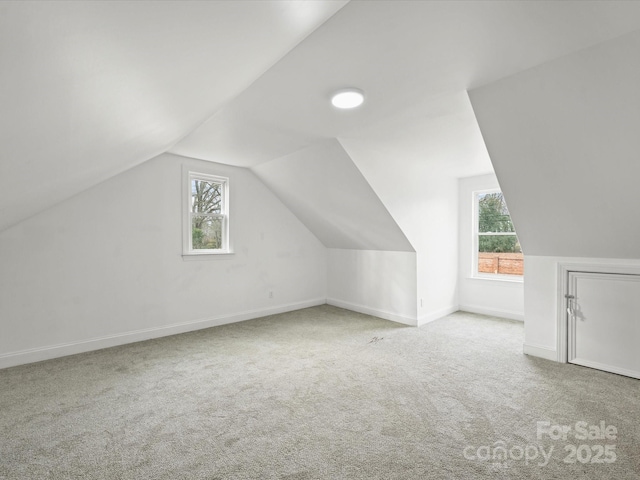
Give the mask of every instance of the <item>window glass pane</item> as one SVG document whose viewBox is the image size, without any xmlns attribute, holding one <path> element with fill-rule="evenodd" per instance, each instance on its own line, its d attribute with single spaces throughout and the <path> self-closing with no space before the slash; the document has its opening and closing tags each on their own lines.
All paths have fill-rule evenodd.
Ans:
<svg viewBox="0 0 640 480">
<path fill-rule="evenodd" d="M 191 191 L 192 193 L 191 200 L 192 213 L 222 213 L 222 206 L 223 184 L 214 182 L 193 179 L 191 182 Z"/>
<path fill-rule="evenodd" d="M 514 235 L 487 235 L 478 235 L 478 252 L 491 252 L 522 253 L 517 237 Z"/>
<path fill-rule="evenodd" d="M 192 218 L 192 247 L 194 250 L 203 249 L 222 249 L 222 229 L 223 219 L 219 217 L 214 217 L 198 215 L 194 215 Z"/>
<path fill-rule="evenodd" d="M 478 224 L 479 232 L 515 232 L 502 192 L 496 192 L 492 193 L 478 194 Z"/>
<path fill-rule="evenodd" d="M 482 235 L 478 237 L 479 242 L 478 263 L 478 273 L 483 273 L 509 275 L 517 275 L 522 276 L 524 272 L 524 258 L 519 244 L 515 235 Z"/>
</svg>

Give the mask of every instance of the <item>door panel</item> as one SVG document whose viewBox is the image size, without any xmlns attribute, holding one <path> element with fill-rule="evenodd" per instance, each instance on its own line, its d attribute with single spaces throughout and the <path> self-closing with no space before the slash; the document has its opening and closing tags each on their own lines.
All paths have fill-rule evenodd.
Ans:
<svg viewBox="0 0 640 480">
<path fill-rule="evenodd" d="M 640 378 L 640 275 L 605 274 L 601 273 L 569 272 L 569 295 L 575 298 L 569 298 L 568 321 L 568 362 L 633 377 Z"/>
</svg>

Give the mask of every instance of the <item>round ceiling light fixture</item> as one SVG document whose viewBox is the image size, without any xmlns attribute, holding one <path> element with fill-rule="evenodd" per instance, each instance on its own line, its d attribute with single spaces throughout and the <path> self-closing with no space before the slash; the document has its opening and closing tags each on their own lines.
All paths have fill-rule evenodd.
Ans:
<svg viewBox="0 0 640 480">
<path fill-rule="evenodd" d="M 354 108 L 359 106 L 363 103 L 364 99 L 364 93 L 360 90 L 356 88 L 346 88 L 338 91 L 334 93 L 331 99 L 331 104 L 337 108 L 344 109 L 349 109 Z"/>
</svg>

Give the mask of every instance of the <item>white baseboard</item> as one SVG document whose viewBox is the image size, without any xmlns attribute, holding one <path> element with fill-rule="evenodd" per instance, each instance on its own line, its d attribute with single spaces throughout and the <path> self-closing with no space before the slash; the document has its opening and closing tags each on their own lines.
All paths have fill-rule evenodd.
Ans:
<svg viewBox="0 0 640 480">
<path fill-rule="evenodd" d="M 326 298 L 320 298 L 305 301 L 230 314 L 192 321 L 138 330 L 68 343 L 35 348 L 0 355 L 0 369 L 30 363 L 116 346 L 156 338 L 208 328 L 296 310 L 324 304 L 326 303 Z"/>
<path fill-rule="evenodd" d="M 515 320 L 524 321 L 524 315 L 523 313 L 506 310 L 498 309 L 494 309 L 471 305 L 460 305 L 459 310 L 467 312 L 480 314 Z"/>
<path fill-rule="evenodd" d="M 523 352 L 524 354 L 542 358 L 548 360 L 557 361 L 557 353 L 555 349 L 554 349 L 539 345 L 525 343 L 523 346 Z"/>
<path fill-rule="evenodd" d="M 344 301 L 333 298 L 327 298 L 325 303 L 338 307 L 370 315 L 411 326 L 416 326 L 417 324 L 416 319 L 411 317 L 391 312 L 381 310 L 362 305 Z"/>
<path fill-rule="evenodd" d="M 419 317 L 418 322 L 418 326 L 421 326 L 441 318 L 455 312 L 459 310 L 459 308 L 456 304 L 455 306 L 450 306 L 427 314 Z"/>
<path fill-rule="evenodd" d="M 571 363 L 583 366 L 617 374 L 626 376 L 637 379 L 640 379 L 640 371 L 632 370 L 612 365 L 605 364 L 588 360 L 580 359 L 576 358 L 576 359 L 571 360 Z"/>
</svg>

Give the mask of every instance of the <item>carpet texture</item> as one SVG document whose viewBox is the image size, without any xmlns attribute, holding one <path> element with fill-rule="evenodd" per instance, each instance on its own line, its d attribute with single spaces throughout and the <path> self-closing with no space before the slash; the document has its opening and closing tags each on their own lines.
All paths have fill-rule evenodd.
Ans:
<svg viewBox="0 0 640 480">
<path fill-rule="evenodd" d="M 573 365 L 564 365 L 522 355 L 523 324 L 459 312 L 420 328 L 413 328 L 329 306 L 323 306 L 29 365 L 0 370 L 0 479 L 379 479 L 640 479 L 640 381 Z M 593 438 L 576 438 L 585 429 Z"/>
</svg>

